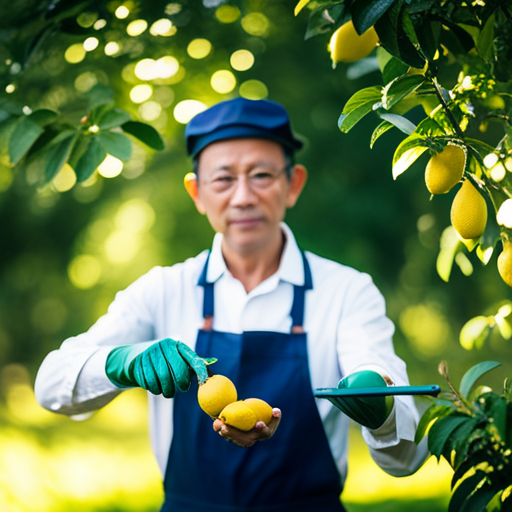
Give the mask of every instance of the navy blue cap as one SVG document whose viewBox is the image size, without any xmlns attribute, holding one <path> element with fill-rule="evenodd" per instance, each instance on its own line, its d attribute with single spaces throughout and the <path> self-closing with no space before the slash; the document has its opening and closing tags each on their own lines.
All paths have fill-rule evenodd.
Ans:
<svg viewBox="0 0 512 512">
<path fill-rule="evenodd" d="M 292 152 L 301 148 L 303 144 L 295 138 L 292 132 L 288 115 L 283 106 L 270 100 L 249 100 L 241 97 L 221 102 L 198 114 L 187 124 L 185 135 L 188 154 L 194 157 L 209 144 L 221 140 L 236 138 L 261 138 L 273 140 L 283 145 L 285 149 Z"/>
</svg>

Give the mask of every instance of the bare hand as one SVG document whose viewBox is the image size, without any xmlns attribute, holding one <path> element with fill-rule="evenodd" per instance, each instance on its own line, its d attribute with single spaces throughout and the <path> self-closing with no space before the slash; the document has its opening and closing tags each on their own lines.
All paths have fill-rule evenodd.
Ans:
<svg viewBox="0 0 512 512">
<path fill-rule="evenodd" d="M 238 446 L 246 448 L 251 446 L 257 442 L 266 440 L 272 437 L 277 429 L 281 419 L 281 411 L 277 408 L 273 408 L 273 417 L 267 426 L 263 421 L 258 421 L 253 429 L 247 432 L 242 431 L 226 424 L 219 419 L 216 419 L 213 424 L 213 429 L 222 437 L 227 440 L 232 442 Z"/>
</svg>

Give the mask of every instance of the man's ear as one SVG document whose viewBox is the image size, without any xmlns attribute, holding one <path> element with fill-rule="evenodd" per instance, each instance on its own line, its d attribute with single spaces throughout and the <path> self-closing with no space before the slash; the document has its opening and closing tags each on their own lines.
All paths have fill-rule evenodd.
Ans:
<svg viewBox="0 0 512 512">
<path fill-rule="evenodd" d="M 303 165 L 297 164 L 292 167 L 291 172 L 289 179 L 290 184 L 289 189 L 286 205 L 288 208 L 292 208 L 296 203 L 306 183 L 308 174 L 306 169 Z"/>
<path fill-rule="evenodd" d="M 206 212 L 199 196 L 198 189 L 197 177 L 195 173 L 190 172 L 185 175 L 184 180 L 184 184 L 185 188 L 195 204 L 196 208 L 203 216 Z"/>
</svg>

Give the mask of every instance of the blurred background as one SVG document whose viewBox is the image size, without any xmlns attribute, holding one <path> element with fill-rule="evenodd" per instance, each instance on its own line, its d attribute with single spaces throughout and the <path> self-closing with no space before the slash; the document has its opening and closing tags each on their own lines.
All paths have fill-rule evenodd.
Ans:
<svg viewBox="0 0 512 512">
<path fill-rule="evenodd" d="M 12 172 L 4 140 L 0 145 L 0 509 L 5 512 L 114 511 L 158 511 L 162 498 L 160 475 L 151 454 L 147 435 L 145 394 L 132 389 L 89 419 L 62 417 L 42 410 L 35 402 L 32 389 L 37 369 L 44 357 L 65 339 L 86 330 L 104 313 L 115 294 L 155 265 L 172 265 L 210 246 L 213 234 L 205 218 L 199 216 L 184 189 L 183 176 L 192 169 L 184 150 L 183 126 L 194 114 L 216 102 L 241 95 L 251 99 L 269 98 L 287 106 L 295 130 L 306 144 L 296 159 L 309 169 L 309 181 L 300 202 L 286 217 L 301 247 L 371 274 L 387 301 L 388 314 L 396 326 L 395 349 L 407 364 L 412 385 L 446 384 L 436 371 L 439 361 L 447 359 L 454 384 L 472 364 L 485 360 L 501 361 L 503 366 L 488 376 L 487 383 L 497 387 L 512 370 L 511 345 L 495 332 L 479 349 L 465 350 L 458 341 L 460 329 L 471 316 L 494 313 L 510 292 L 493 268 L 483 267 L 475 256 L 469 253 L 470 278 L 455 266 L 448 284 L 435 273 L 440 235 L 448 224 L 452 194 L 431 200 L 422 180 L 426 154 L 394 182 L 391 173 L 392 154 L 404 134 L 390 130 L 370 149 L 370 134 L 380 121 L 370 115 L 348 134 L 340 134 L 336 122 L 347 99 L 360 88 L 381 83 L 379 71 L 359 76 L 357 69 L 340 65 L 333 71 L 327 50 L 328 35 L 304 40 L 308 15 L 293 17 L 294 0 L 269 0 L 181 2 L 97 1 L 71 2 L 21 0 L 0 8 L 0 95 L 31 109 L 47 108 L 60 112 L 71 123 L 78 124 L 91 97 L 110 93 L 118 106 L 157 129 L 165 140 L 165 150 L 158 153 L 134 142 L 132 160 L 103 166 L 83 184 L 76 184 L 73 171 L 65 166 L 51 184 L 37 188 L 29 172 Z M 385 510 L 446 510 L 451 469 L 431 459 L 415 476 L 399 479 L 386 476 L 371 460 L 355 426 L 351 436 L 350 471 L 344 494 L 348 511 Z M 74 8 L 76 23 L 64 30 L 43 31 L 52 19 L 48 13 L 64 6 Z M 24 58 L 12 54 L 13 40 L 23 48 L 35 34 L 44 38 L 25 65 L 14 66 Z M 417 399 L 420 410 L 428 407 L 428 399 Z"/>
</svg>

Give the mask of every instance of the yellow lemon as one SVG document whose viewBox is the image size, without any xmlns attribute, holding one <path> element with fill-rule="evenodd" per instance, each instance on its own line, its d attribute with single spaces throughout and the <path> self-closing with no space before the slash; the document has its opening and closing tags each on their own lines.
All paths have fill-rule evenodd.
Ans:
<svg viewBox="0 0 512 512">
<path fill-rule="evenodd" d="M 243 401 L 244 404 L 249 406 L 253 411 L 256 415 L 257 421 L 263 421 L 267 426 L 272 418 L 272 407 L 267 403 L 263 400 L 256 398 L 251 398 Z"/>
<path fill-rule="evenodd" d="M 451 221 L 452 225 L 461 237 L 465 239 L 473 239 L 480 238 L 485 229 L 487 221 L 487 208 L 485 200 L 482 196 L 469 180 L 465 180 L 456 195 L 452 204 L 451 211 Z"/>
<path fill-rule="evenodd" d="M 462 179 L 466 158 L 464 150 L 460 146 L 454 145 L 447 145 L 441 152 L 431 157 L 426 167 L 425 174 L 425 180 L 427 188 L 431 194 L 445 194 Z"/>
<path fill-rule="evenodd" d="M 503 250 L 499 256 L 497 262 L 498 267 L 498 271 L 500 275 L 503 280 L 508 286 L 512 287 L 512 244 L 508 241 L 504 243 Z"/>
<path fill-rule="evenodd" d="M 361 35 L 357 33 L 351 20 L 337 29 L 332 35 L 328 46 L 334 68 L 337 62 L 353 62 L 363 58 L 370 54 L 377 44 L 379 39 L 375 29 L 371 27 Z"/>
<path fill-rule="evenodd" d="M 253 429 L 257 421 L 258 421 L 256 415 L 252 409 L 242 401 L 237 401 L 229 404 L 220 412 L 219 417 L 226 424 L 242 431 L 249 431 Z"/>
<path fill-rule="evenodd" d="M 199 386 L 198 391 L 198 402 L 202 410 L 204 411 L 213 418 L 218 417 L 219 413 L 229 404 L 237 401 L 237 391 L 232 381 L 228 378 L 222 375 L 213 375 L 207 379 L 205 383 Z"/>
</svg>

